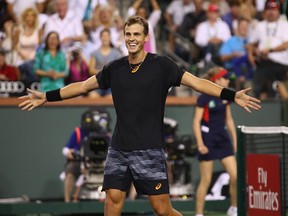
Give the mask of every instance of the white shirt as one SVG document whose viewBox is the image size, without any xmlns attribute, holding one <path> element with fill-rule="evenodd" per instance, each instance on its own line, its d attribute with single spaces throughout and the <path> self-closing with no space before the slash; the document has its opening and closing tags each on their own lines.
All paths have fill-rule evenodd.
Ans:
<svg viewBox="0 0 288 216">
<path fill-rule="evenodd" d="M 42 3 L 46 1 L 47 0 L 6 0 L 7 3 L 12 4 L 13 4 L 13 10 L 19 20 L 20 16 L 21 17 L 22 12 L 26 9 L 30 7 L 34 8 L 36 7 L 36 3 Z"/>
<path fill-rule="evenodd" d="M 184 16 L 188 13 L 195 11 L 195 7 L 193 3 L 191 2 L 190 4 L 186 5 L 183 4 L 183 0 L 173 0 L 168 6 L 166 10 L 166 12 L 172 15 L 173 19 L 173 23 L 177 26 L 179 26 L 182 22 L 184 18 Z"/>
<path fill-rule="evenodd" d="M 69 10 L 73 10 L 74 11 L 74 15 L 78 16 L 81 20 L 84 18 L 85 13 L 88 3 L 89 0 L 69 0 Z M 108 4 L 107 0 L 91 0 L 91 4 L 92 12 L 96 6 L 100 4 L 101 5 L 106 5 Z"/>
<path fill-rule="evenodd" d="M 249 42 L 250 42 L 254 44 L 258 42 L 259 42 L 258 47 L 260 51 L 265 49 L 274 48 L 286 42 L 288 42 L 288 22 L 283 20 L 279 20 L 275 22 L 269 22 L 265 21 L 265 20 L 258 23 L 255 30 L 251 35 Z M 268 54 L 268 58 L 273 61 L 284 65 L 288 65 L 288 50 L 284 50 L 284 51 L 277 52 L 273 52 Z"/>
<path fill-rule="evenodd" d="M 256 10 L 262 12 L 263 11 L 265 7 L 265 2 L 267 1 L 260 0 L 256 0 Z"/>
<path fill-rule="evenodd" d="M 76 16 L 74 14 L 72 11 L 68 11 L 64 19 L 61 19 L 57 13 L 50 16 L 47 21 L 45 26 L 44 37 L 45 38 L 50 31 L 54 31 L 58 32 L 61 42 L 64 38 L 69 37 L 75 37 L 82 36 L 84 35 L 84 31 L 82 23 L 80 19 Z"/>
<path fill-rule="evenodd" d="M 231 36 L 230 30 L 228 24 L 220 19 L 219 19 L 214 23 L 213 27 L 208 21 L 203 22 L 199 24 L 196 30 L 195 41 L 196 44 L 202 47 L 203 47 L 207 46 L 210 39 L 210 38 L 215 37 L 219 38 L 220 39 L 224 42 L 230 38 Z"/>
</svg>

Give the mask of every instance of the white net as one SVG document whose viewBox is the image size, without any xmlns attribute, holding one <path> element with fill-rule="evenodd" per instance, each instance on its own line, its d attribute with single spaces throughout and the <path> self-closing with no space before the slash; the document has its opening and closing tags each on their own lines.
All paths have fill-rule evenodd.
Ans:
<svg viewBox="0 0 288 216">
<path fill-rule="evenodd" d="M 271 126 L 263 127 L 257 127 L 243 126 L 239 126 L 237 127 L 241 128 L 241 132 L 245 134 L 279 134 L 283 133 L 284 134 L 288 134 L 288 127 L 284 126 L 280 126 L 270 127 Z"/>
</svg>

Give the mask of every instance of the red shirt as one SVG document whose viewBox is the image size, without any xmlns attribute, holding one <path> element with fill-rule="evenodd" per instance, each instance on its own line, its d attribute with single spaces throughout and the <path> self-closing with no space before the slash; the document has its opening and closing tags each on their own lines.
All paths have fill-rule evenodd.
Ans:
<svg viewBox="0 0 288 216">
<path fill-rule="evenodd" d="M 10 66 L 5 64 L 3 67 L 0 67 L 0 74 L 2 74 L 6 75 L 6 78 L 7 76 L 9 80 L 7 81 L 17 81 L 18 79 L 16 67 Z"/>
</svg>

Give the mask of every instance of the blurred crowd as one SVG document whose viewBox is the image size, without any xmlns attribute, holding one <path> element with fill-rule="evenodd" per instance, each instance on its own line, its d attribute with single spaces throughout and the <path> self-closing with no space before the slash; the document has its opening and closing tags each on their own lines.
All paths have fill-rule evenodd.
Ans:
<svg viewBox="0 0 288 216">
<path fill-rule="evenodd" d="M 216 64 L 225 68 L 231 75 L 231 88 L 237 90 L 247 87 L 253 87 L 253 95 L 263 100 L 280 97 L 286 99 L 281 92 L 287 91 L 288 39 L 287 5 L 281 0 L 134 0 L 0 0 L 0 96 L 10 96 L 9 91 L 23 90 L 27 87 L 47 91 L 62 87 L 67 84 L 84 80 L 100 71 L 104 65 L 111 61 L 127 54 L 123 33 L 123 24 L 128 16 L 137 15 L 147 18 L 150 27 L 149 40 L 145 45 L 145 50 L 149 52 L 168 55 L 192 73 L 199 75 Z M 97 91 L 89 93 L 86 97 L 110 97 L 111 91 Z M 13 85 L 9 85 L 7 81 L 13 81 Z M 170 93 L 178 96 L 176 91 Z"/>
</svg>

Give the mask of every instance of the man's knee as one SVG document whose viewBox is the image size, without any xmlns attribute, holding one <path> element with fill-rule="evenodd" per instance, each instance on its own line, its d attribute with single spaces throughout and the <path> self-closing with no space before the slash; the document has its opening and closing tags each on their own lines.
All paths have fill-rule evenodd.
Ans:
<svg viewBox="0 0 288 216">
<path fill-rule="evenodd" d="M 183 215 L 174 209 L 173 208 L 171 205 L 165 205 L 167 206 L 163 205 L 164 206 L 159 205 L 161 206 L 157 206 L 155 210 L 153 207 L 153 209 L 157 216 L 181 216 Z"/>
<path fill-rule="evenodd" d="M 168 216 L 169 214 L 169 213 L 168 209 L 163 207 L 158 207 L 160 208 L 154 209 L 154 210 L 157 216 Z"/>
<path fill-rule="evenodd" d="M 126 193 L 119 190 L 111 189 L 110 189 L 106 191 L 105 205 L 108 207 L 120 209 L 122 208 Z"/>
<path fill-rule="evenodd" d="M 173 215 L 173 209 L 171 204 L 169 195 L 157 195 L 155 196 L 151 196 L 149 197 L 151 205 L 155 213 L 159 216 L 164 216 Z"/>
</svg>

